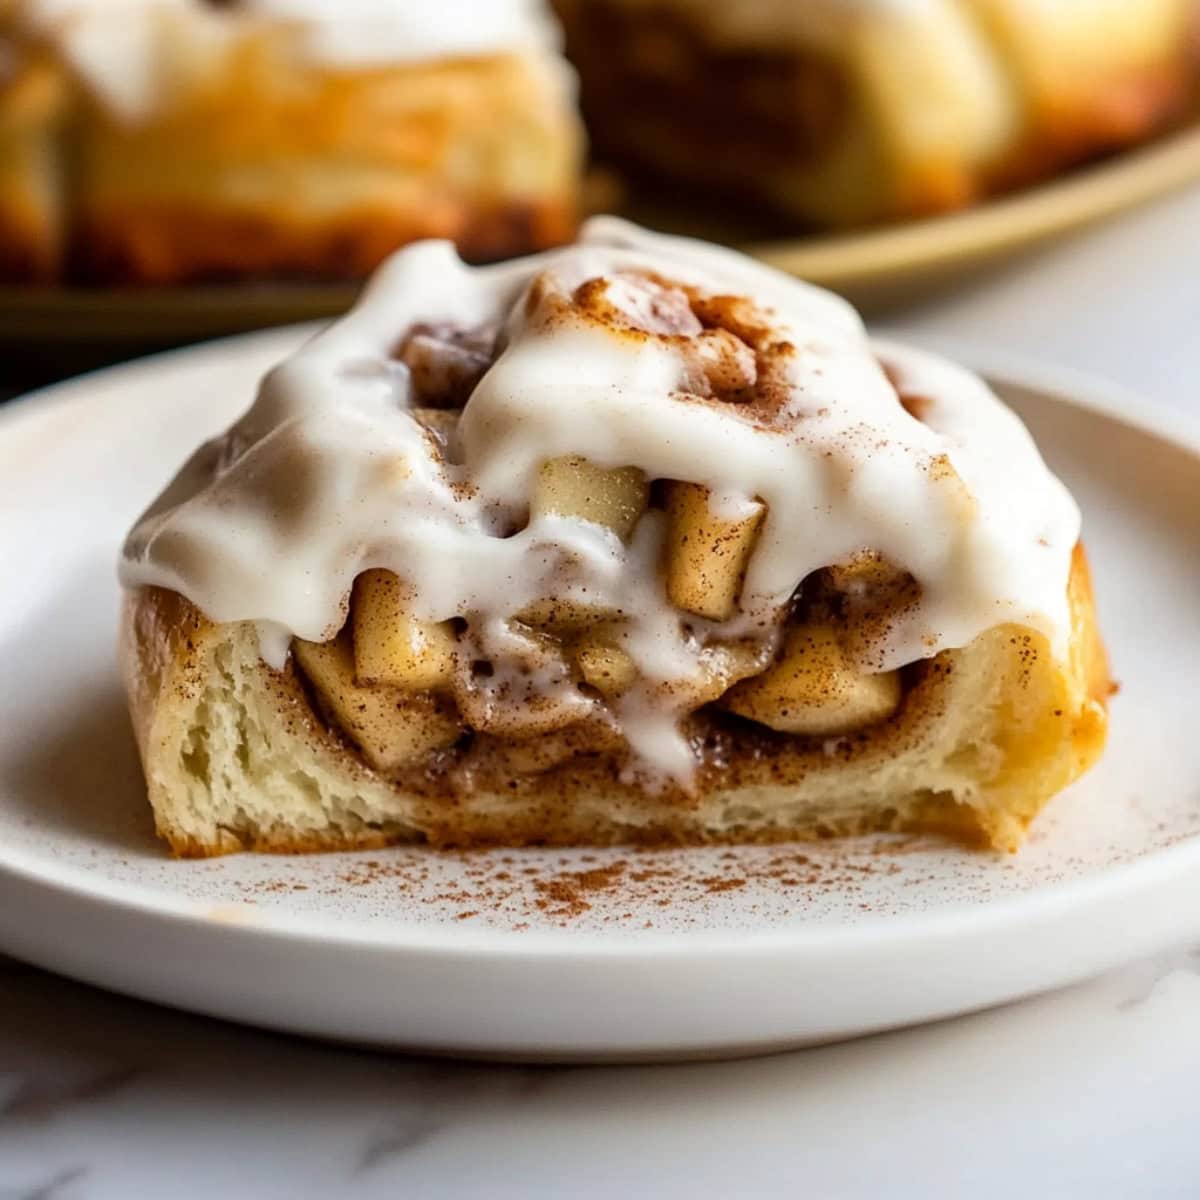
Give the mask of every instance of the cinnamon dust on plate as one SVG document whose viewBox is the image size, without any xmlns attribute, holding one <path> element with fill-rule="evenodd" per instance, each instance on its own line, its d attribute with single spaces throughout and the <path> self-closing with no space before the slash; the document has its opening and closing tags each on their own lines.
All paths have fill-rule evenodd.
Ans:
<svg viewBox="0 0 1200 1200">
<path fill-rule="evenodd" d="M 567 928 L 588 913 L 590 920 L 633 928 L 657 911 L 669 912 L 673 924 L 707 923 L 714 914 L 713 904 L 757 907 L 757 900 L 806 902 L 815 894 L 836 891 L 852 901 L 863 893 L 866 877 L 900 874 L 905 853 L 929 848 L 929 839 L 897 839 L 882 853 L 877 849 L 799 848 L 795 846 L 731 848 L 719 853 L 691 853 L 682 849 L 632 848 L 616 861 L 598 853 L 549 856 L 540 850 L 531 864 L 526 852 L 486 850 L 451 851 L 405 846 L 378 857 L 356 859 L 331 878 L 314 876 L 307 888 L 332 897 L 348 889 L 370 888 L 378 892 L 389 909 L 417 905 L 445 910 L 447 917 L 466 923 L 481 919 L 516 931 L 548 923 Z M 244 896 L 275 896 L 305 889 L 291 880 L 275 879 L 240 885 Z"/>
</svg>

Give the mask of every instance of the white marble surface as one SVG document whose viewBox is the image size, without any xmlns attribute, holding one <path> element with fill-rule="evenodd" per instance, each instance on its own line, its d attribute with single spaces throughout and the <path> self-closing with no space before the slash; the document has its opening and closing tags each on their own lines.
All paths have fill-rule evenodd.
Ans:
<svg viewBox="0 0 1200 1200">
<path fill-rule="evenodd" d="M 532 1197 L 889 1197 L 1056 1198 L 1195 1197 L 1200 1191 L 1200 1150 L 1195 1131 L 1200 1052 L 1200 953 L 1182 951 L 1066 992 L 932 1027 L 798 1053 L 725 1064 L 573 1069 L 451 1064 L 345 1051 L 237 1029 L 118 999 L 17 967 L 0 974 L 0 1198 L 127 1200 L 131 1197 L 406 1197 L 505 1200 Z"/>
<path fill-rule="evenodd" d="M 0 1200 L 126 1200 L 139 1197 L 547 1197 L 892 1197 L 1187 1198 L 1200 1196 L 1200 1142 L 1195 1129 L 1200 1087 L 1200 947 L 1185 948 L 1066 992 L 948 1023 L 832 1047 L 738 1063 L 666 1067 L 567 1069 L 447 1064 L 335 1049 L 237 1029 L 109 996 L 0 959 Z M 1199 188 L 1005 266 L 892 321 L 920 334 L 958 337 L 1100 374 L 1200 417 L 1200 192 Z"/>
</svg>

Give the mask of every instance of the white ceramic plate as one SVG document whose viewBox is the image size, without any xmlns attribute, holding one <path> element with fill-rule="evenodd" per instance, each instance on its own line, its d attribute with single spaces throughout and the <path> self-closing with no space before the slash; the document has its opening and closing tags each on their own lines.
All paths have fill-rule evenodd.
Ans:
<svg viewBox="0 0 1200 1200">
<path fill-rule="evenodd" d="M 256 376 L 301 335 L 284 330 L 162 356 L 62 385 L 0 413 L 0 949 L 84 980 L 184 1008 L 286 1030 L 376 1044 L 508 1057 L 584 1059 L 719 1055 L 779 1048 L 929 1020 L 1064 984 L 1200 930 L 1200 603 L 1200 436 L 1151 421 L 1136 402 L 1099 397 L 1082 384 L 1001 383 L 1083 505 L 1102 612 L 1121 692 L 1114 704 L 1111 746 L 1101 766 L 1050 808 L 1017 858 L 971 853 L 934 842 L 875 838 L 844 845 L 647 852 L 531 851 L 450 856 L 419 849 L 306 858 L 241 856 L 202 862 L 171 862 L 153 838 L 114 663 L 115 559 L 121 533 L 199 439 L 221 429 L 246 403 Z"/>
</svg>

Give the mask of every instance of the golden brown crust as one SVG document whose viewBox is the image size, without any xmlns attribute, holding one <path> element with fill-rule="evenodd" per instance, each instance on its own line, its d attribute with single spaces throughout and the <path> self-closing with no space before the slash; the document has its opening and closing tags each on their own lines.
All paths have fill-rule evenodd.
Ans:
<svg viewBox="0 0 1200 1200">
<path fill-rule="evenodd" d="M 494 147 L 513 137 L 503 118 L 528 124 L 527 137 L 575 142 L 578 135 L 573 114 L 549 88 L 546 71 L 522 54 L 501 54 L 407 62 L 340 70 L 297 61 L 276 38 L 268 36 L 245 41 L 220 67 L 199 80 L 192 77 L 179 97 L 133 129 L 93 106 L 84 115 L 96 134 L 135 148 L 139 155 L 158 156 L 190 138 L 190 149 L 216 163 L 254 162 L 265 153 L 283 160 L 302 160 L 309 156 L 342 160 L 346 166 L 373 164 L 416 172 L 443 170 L 447 151 L 471 135 Z M 493 129 L 479 129 L 491 117 Z"/>
<path fill-rule="evenodd" d="M 1197 93 L 1196 82 L 1200 69 L 1181 62 L 1168 68 L 1130 72 L 1085 95 L 1047 96 L 1031 116 L 1029 132 L 1013 150 L 981 176 L 980 190 L 990 193 L 1000 193 L 1041 181 L 1072 165 L 1143 141 L 1168 127 L 1186 112 L 1189 100 Z"/>
<path fill-rule="evenodd" d="M 1137 5 L 1112 4 L 1043 6 L 1029 0 L 970 0 L 971 7 L 1008 73 L 1024 115 L 1021 138 L 992 174 L 991 186 L 1012 186 L 1084 158 L 1141 141 L 1184 114 L 1200 83 L 1200 42 L 1196 37 L 1200 12 L 1193 0 L 1145 0 Z"/>
<path fill-rule="evenodd" d="M 119 642 L 119 663 L 135 735 L 143 762 L 149 756 L 152 725 L 157 707 L 167 702 L 167 689 L 183 687 L 196 661 L 198 645 L 213 627 L 191 604 L 178 594 L 164 589 L 143 589 L 124 593 Z"/>
<path fill-rule="evenodd" d="M 1108 700 L 1115 690 L 1106 648 L 1101 637 L 1096 614 L 1094 592 L 1090 567 L 1083 543 L 1078 543 L 1074 550 L 1068 588 L 1074 633 L 1072 641 L 1072 668 L 1082 682 L 1087 698 L 1106 711 Z"/>
<path fill-rule="evenodd" d="M 73 241 L 72 263 L 80 280 L 120 284 L 159 285 L 241 278 L 292 277 L 307 279 L 350 279 L 363 277 L 399 246 L 424 238 L 446 238 L 456 242 L 464 258 L 487 261 L 561 243 L 572 237 L 577 216 L 566 201 L 502 201 L 489 205 L 448 197 L 417 209 L 366 207 L 324 218 L 317 214 L 299 216 L 280 210 L 205 209 L 184 203 L 128 203 L 107 209 L 90 204 L 80 213 Z"/>
<path fill-rule="evenodd" d="M 40 71 L 24 85 L 0 90 L 0 276 L 45 280 L 62 273 L 61 257 L 31 221 L 4 220 L 6 207 L 28 202 L 18 185 L 5 179 L 6 141 L 59 118 L 70 99 L 72 190 L 58 240 L 69 241 L 65 274 L 86 283 L 155 285 L 256 278 L 346 279 L 363 277 L 400 245 L 423 238 L 452 238 L 467 258 L 489 261 L 569 241 L 577 224 L 581 133 L 564 91 L 546 69 L 520 56 L 504 55 L 339 72 L 296 62 L 283 36 L 249 38 L 209 75 L 183 78 L 169 100 L 136 121 L 121 120 L 80 90 L 67 97 L 59 75 Z M 59 220 L 58 212 L 36 211 L 32 221 Z M 63 149 L 47 141 L 47 167 Z"/>
<path fill-rule="evenodd" d="M 520 56 L 503 55 L 347 71 L 300 69 L 275 38 L 249 39 L 210 81 L 196 84 L 174 103 L 133 128 L 95 107 L 83 111 L 74 263 L 85 279 L 149 284 L 269 276 L 361 278 L 400 245 L 423 238 L 450 238 L 470 258 L 489 259 L 522 253 L 567 241 L 575 232 L 580 139 L 574 116 L 542 71 Z"/>
<path fill-rule="evenodd" d="M 719 828 L 706 823 L 698 796 L 647 796 L 615 782 L 607 763 L 580 763 L 490 789 L 505 802 L 476 804 L 470 792 L 408 780 L 390 783 L 367 768 L 356 751 L 318 717 L 294 668 L 275 673 L 256 661 L 254 667 L 272 698 L 274 720 L 354 786 L 403 796 L 404 819 L 367 826 L 297 830 L 284 824 L 220 829 L 215 836 L 195 836 L 164 819 L 160 790 L 179 749 L 172 713 L 189 705 L 212 673 L 213 647 L 228 644 L 229 627 L 212 625 L 180 596 L 152 588 L 127 595 L 121 641 L 122 668 L 159 830 L 177 855 L 193 857 L 245 849 L 286 853 L 376 847 L 420 838 L 436 845 L 478 845 L 747 842 L 806 840 L 876 831 L 934 832 L 1003 849 L 1016 849 L 1023 831 L 1046 801 L 1090 766 L 1103 750 L 1110 685 L 1105 654 L 1098 632 L 1086 558 L 1080 546 L 1074 556 L 1070 587 L 1074 627 L 1069 671 L 1049 667 L 1045 643 L 1014 626 L 992 631 L 982 652 L 1002 659 L 1015 695 L 1024 696 L 1029 710 L 1009 713 L 994 739 L 1004 762 L 977 803 L 963 804 L 945 792 L 931 791 L 902 806 L 817 813 L 793 822 Z M 962 652 L 949 651 L 919 669 L 900 712 L 891 722 L 837 742 L 832 751 L 841 769 L 884 770 L 890 761 L 927 738 L 955 705 L 954 677 Z M 729 768 L 704 782 L 735 795 L 803 788 L 808 773 L 830 770 L 830 744 L 806 744 L 803 739 L 743 731 L 743 751 L 728 755 Z"/>
</svg>

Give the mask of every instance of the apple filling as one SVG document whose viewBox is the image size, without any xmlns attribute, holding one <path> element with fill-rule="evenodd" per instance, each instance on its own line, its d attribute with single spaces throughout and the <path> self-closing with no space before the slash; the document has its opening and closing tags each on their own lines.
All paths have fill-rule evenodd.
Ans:
<svg viewBox="0 0 1200 1200">
<path fill-rule="evenodd" d="M 762 640 L 712 641 L 700 652 L 701 671 L 687 680 L 647 684 L 622 642 L 622 614 L 548 598 L 510 621 L 519 667 L 502 688 L 487 688 L 502 671 L 514 671 L 477 657 L 468 620 L 429 622 L 411 616 L 408 588 L 396 574 L 375 568 L 356 580 L 346 627 L 329 643 L 294 641 L 295 660 L 316 694 L 322 713 L 355 744 L 372 767 L 386 773 L 418 765 L 435 753 L 483 739 L 514 773 L 539 773 L 578 755 L 606 755 L 623 762 L 628 752 L 619 719 L 619 702 L 640 688 L 674 711 L 716 720 L 729 713 L 781 733 L 824 738 L 856 732 L 890 719 L 902 701 L 901 671 L 864 672 L 853 650 L 868 637 L 872 622 L 887 620 L 891 604 L 903 604 L 916 588 L 910 578 L 872 561 L 865 569 L 849 563 L 820 573 L 801 588 L 793 613 L 769 644 L 779 647 L 764 660 Z M 754 545 L 752 532 L 728 548 L 712 545 L 712 520 L 703 506 L 693 510 L 693 521 L 674 522 L 662 583 L 684 617 L 696 607 L 707 615 L 736 601 L 739 579 Z M 631 472 L 599 492 L 592 486 L 597 475 L 617 476 L 581 461 L 575 474 L 579 509 L 593 515 L 603 509 L 618 528 L 628 526 L 646 485 Z M 570 681 L 581 703 L 573 706 L 526 685 L 540 674 Z M 862 594 L 863 575 L 886 572 L 883 590 Z M 552 475 L 561 487 L 565 470 L 556 462 Z"/>
<path fill-rule="evenodd" d="M 593 529 L 629 571 L 644 571 L 643 590 L 628 608 L 607 595 L 550 586 L 512 612 L 462 611 L 438 621 L 425 618 L 417 601 L 421 582 L 393 569 L 369 568 L 355 578 L 344 628 L 329 642 L 293 641 L 294 657 L 323 716 L 381 773 L 404 773 L 450 758 L 463 765 L 482 759 L 508 775 L 537 775 L 582 756 L 611 759 L 617 772 L 637 771 L 633 730 L 659 712 L 693 731 L 716 725 L 735 732 L 746 723 L 800 738 L 828 738 L 857 732 L 889 720 L 903 703 L 902 673 L 871 665 L 886 632 L 922 599 L 916 579 L 867 549 L 804 578 L 786 605 L 751 612 L 743 603 L 744 584 L 770 513 L 764 500 L 720 494 L 701 481 L 651 477 L 640 465 L 602 466 L 580 453 L 546 457 L 533 475 L 523 519 L 525 530 L 578 521 Z M 679 402 L 724 406 L 773 437 L 788 423 L 779 371 L 793 348 L 773 336 L 766 315 L 741 298 L 707 296 L 655 276 L 614 274 L 561 294 L 546 280 L 535 280 L 528 304 L 600 322 L 616 336 L 645 336 L 674 346 L 684 364 Z M 414 328 L 394 352 L 408 372 L 410 413 L 427 435 L 429 453 L 446 471 L 462 461 L 460 420 L 472 392 L 500 354 L 497 326 L 465 331 L 423 324 Z M 642 605 L 660 607 L 689 656 L 687 672 L 646 668 Z M 703 737 L 684 742 L 695 755 Z M 521 533 L 521 521 L 497 536 Z"/>
</svg>

